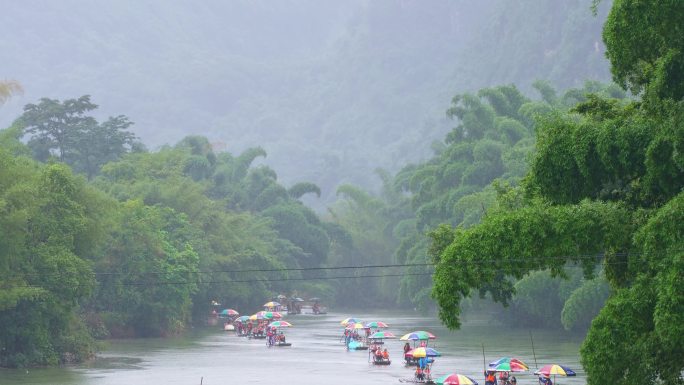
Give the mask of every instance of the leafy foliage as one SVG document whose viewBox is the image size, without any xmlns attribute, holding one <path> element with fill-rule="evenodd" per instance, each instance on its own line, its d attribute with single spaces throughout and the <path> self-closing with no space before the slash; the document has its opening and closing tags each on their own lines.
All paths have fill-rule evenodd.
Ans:
<svg viewBox="0 0 684 385">
<path fill-rule="evenodd" d="M 111 234 L 112 239 L 103 251 L 104 258 L 96 264 L 96 270 L 103 273 L 97 293 L 88 307 L 89 311 L 97 311 L 105 320 L 105 325 L 114 336 L 155 336 L 180 332 L 190 320 L 191 297 L 197 290 L 197 284 L 192 273 L 199 269 L 199 257 L 190 244 L 183 241 L 183 235 L 192 229 L 186 219 L 169 208 L 144 206 L 139 200 L 125 203 L 119 213 L 120 218 Z"/>
<path fill-rule="evenodd" d="M 208 303 L 217 296 L 223 302 L 238 307 L 252 304 L 254 296 L 269 297 L 271 290 L 291 290 L 290 285 L 274 283 L 287 275 L 274 270 L 285 267 L 295 268 L 320 266 L 328 257 L 330 240 L 325 227 L 313 212 L 290 196 L 285 188 L 278 184 L 276 173 L 266 166 L 249 167 L 257 157 L 267 155 L 261 148 L 250 149 L 235 157 L 227 153 L 215 153 L 206 138 L 190 137 L 180 142 L 173 148 L 167 147 L 156 153 L 137 153 L 104 167 L 101 177 L 95 180 L 95 184 L 121 200 L 140 199 L 147 205 L 166 207 L 181 215 L 188 224 L 181 226 L 177 219 L 173 228 L 183 229 L 180 234 L 165 230 L 169 240 L 182 239 L 199 255 L 199 269 L 203 271 L 227 271 L 244 269 L 247 265 L 252 270 L 265 269 L 273 272 L 252 272 L 248 274 L 219 273 L 203 275 L 193 299 L 193 312 L 198 315 L 205 314 Z M 186 246 L 178 243 L 175 248 L 181 252 Z"/>
<path fill-rule="evenodd" d="M 87 357 L 92 354 L 94 347 L 91 336 L 78 334 L 83 328 L 81 322 L 75 315 L 79 302 L 88 297 L 94 285 L 91 268 L 85 258 L 91 254 L 102 234 L 96 222 L 100 212 L 99 199 L 65 165 L 40 166 L 25 158 L 17 158 L 0 149 L 0 259 L 0 327 L 3 331 L 0 341 L 0 366 L 22 366 L 32 364 L 53 364 L 69 360 L 70 356 Z M 80 342 L 77 346 L 68 342 L 77 334 Z"/>
<path fill-rule="evenodd" d="M 532 171 L 528 180 L 530 189 L 538 191 L 553 202 L 560 204 L 576 203 L 586 197 L 603 200 L 624 201 L 632 205 L 649 207 L 661 205 L 679 192 L 684 186 L 684 169 L 682 161 L 682 108 L 673 108 L 668 116 L 655 116 L 632 105 L 621 106 L 619 102 L 594 96 L 586 102 L 580 104 L 575 108 L 582 116 L 557 114 L 548 117 L 540 123 L 538 133 L 537 154 L 531 166 Z"/>
<path fill-rule="evenodd" d="M 528 169 L 526 160 L 533 152 L 535 131 L 541 129 L 535 124 L 543 116 L 561 114 L 579 101 L 589 103 L 593 94 L 605 96 L 615 93 L 612 87 L 589 82 L 581 89 L 571 89 L 559 95 L 545 82 L 538 81 L 535 85 L 543 99 L 536 101 L 526 97 L 513 85 L 483 89 L 474 94 L 455 95 L 447 114 L 455 120 L 456 127 L 447 134 L 444 142 L 436 143 L 434 157 L 423 163 L 406 166 L 393 177 L 380 173 L 384 188 L 380 197 L 375 197 L 348 186 L 341 187 L 338 191 L 354 203 L 346 206 L 340 205 L 333 208 L 334 219 L 345 227 L 356 242 L 361 243 L 370 233 L 378 245 L 374 249 L 382 250 L 383 256 L 370 259 L 379 263 L 398 263 L 414 265 L 407 269 L 409 274 L 402 278 L 396 301 L 426 309 L 431 307 L 430 291 L 432 287 L 430 262 L 439 261 L 441 252 L 452 241 L 451 226 L 466 228 L 477 224 L 490 211 L 515 209 L 527 204 L 518 186 Z M 549 319 L 548 325 L 560 327 L 561 313 L 565 300 L 554 293 L 557 300 L 554 312 L 532 312 L 519 301 L 513 301 L 515 314 L 529 314 L 535 321 L 543 316 Z M 528 291 L 523 296 L 534 302 L 541 299 Z M 556 291 L 560 290 L 561 282 L 554 281 Z M 356 252 L 368 254 L 368 247 Z M 370 211 L 372 218 L 361 221 Z M 394 261 L 389 260 L 388 255 L 394 255 Z M 542 294 L 542 289 L 536 288 L 536 293 Z"/>
<path fill-rule="evenodd" d="M 331 244 L 330 232 L 340 231 L 328 226 L 277 182 L 277 174 L 267 166 L 250 167 L 255 158 L 267 155 L 259 147 L 240 154 L 216 153 L 205 137 L 188 137 L 174 146 L 151 153 L 134 146 L 125 147 L 113 137 L 130 138 L 124 130 L 130 124 L 125 117 L 112 118 L 101 125 L 86 115 L 94 107 L 87 97 L 61 102 L 44 99 L 39 106 L 29 106 L 20 122 L 78 171 L 87 166 L 79 157 L 93 139 L 92 150 L 103 151 L 103 160 L 88 176 L 95 176 L 90 184 L 71 173 L 70 167 L 51 158 L 48 166 L 26 158 L 30 154 L 46 160 L 20 142 L 21 126 L 17 125 L 0 133 L 0 213 L 0 278 L 0 324 L 6 332 L 0 340 L 0 366 L 22 366 L 82 360 L 93 354 L 93 337 L 163 336 L 181 332 L 195 319 L 204 319 L 213 300 L 248 311 L 256 298 L 269 298 L 276 292 L 294 292 L 298 286 L 282 279 L 303 277 L 297 270 L 289 274 L 279 269 L 320 266 L 327 260 Z M 311 296 L 332 297 L 329 284 L 302 284 L 303 290 L 318 290 Z M 315 185 L 302 183 L 292 191 L 315 192 Z M 105 139 L 117 144 L 104 151 Z"/>
<path fill-rule="evenodd" d="M 659 1 L 615 0 L 604 26 L 603 36 L 607 49 L 606 53 L 611 62 L 611 70 L 615 82 L 637 94 L 643 91 L 653 96 L 678 100 L 684 98 L 684 40 L 681 27 L 684 22 L 684 5 L 677 0 Z"/>
<path fill-rule="evenodd" d="M 528 271 L 548 269 L 553 276 L 564 275 L 565 263 L 574 263 L 583 268 L 586 274 L 590 276 L 597 261 L 594 256 L 604 250 L 627 250 L 633 229 L 629 212 L 617 205 L 600 203 L 583 202 L 579 205 L 571 207 L 554 207 L 539 203 L 518 210 L 486 216 L 479 225 L 467 230 L 457 230 L 454 242 L 443 251 L 436 271 L 433 295 L 440 305 L 440 319 L 451 327 L 460 327 L 460 298 L 470 297 L 472 288 L 478 291 L 481 295 L 489 294 L 494 300 L 507 304 L 515 293 L 514 279 L 522 279 Z"/>
<path fill-rule="evenodd" d="M 569 113 L 555 113 L 541 120 L 538 129 L 538 149 L 524 185 L 527 202 L 516 210 L 496 212 L 471 229 L 460 231 L 452 244 L 445 248 L 440 258 L 433 295 L 440 303 L 440 318 L 450 327 L 459 327 L 459 303 L 475 288 L 490 294 L 494 300 L 507 303 L 513 291 L 511 279 L 527 274 L 534 276 L 547 269 L 553 274 L 562 274 L 565 263 L 581 263 L 588 280 L 597 261 L 578 259 L 581 254 L 600 254 L 611 293 L 592 324 L 580 353 L 590 385 L 602 383 L 607 378 L 618 384 L 684 384 L 684 341 L 681 318 L 684 310 L 682 276 L 683 207 L 684 170 L 681 154 L 684 137 L 682 114 L 680 71 L 676 71 L 680 58 L 681 34 L 677 35 L 682 14 L 680 4 L 675 2 L 653 4 L 626 0 L 614 2 L 604 33 L 616 80 L 636 93 L 644 91 L 644 100 L 627 103 L 604 96 L 589 96 Z M 587 281 L 569 297 L 563 309 L 563 322 L 567 328 L 579 321 L 579 312 L 602 305 L 585 299 L 605 291 L 605 285 L 594 278 Z M 484 256 L 492 259 L 497 271 L 470 265 Z M 510 260 L 510 254 L 525 257 L 518 270 L 502 264 Z M 528 264 L 528 255 L 539 255 L 539 265 Z M 501 274 L 492 285 L 491 274 Z"/>
<path fill-rule="evenodd" d="M 133 124 L 124 116 L 111 117 L 101 125 L 92 116 L 85 116 L 89 112 L 95 110 L 98 106 L 92 103 L 88 94 L 76 99 L 68 99 L 63 102 L 46 98 L 41 99 L 40 104 L 29 104 L 25 106 L 23 115 L 19 118 L 19 122 L 24 128 L 25 134 L 31 135 L 28 145 L 32 150 L 35 158 L 45 161 L 51 157 L 55 151 L 58 159 L 72 166 L 75 170 L 85 173 L 89 179 L 95 175 L 103 164 L 117 159 L 134 148 L 141 145 L 134 143 L 135 137 L 132 133 L 125 131 Z"/>
<path fill-rule="evenodd" d="M 661 208 L 635 234 L 634 243 L 641 246 L 642 253 L 631 258 L 628 262 L 628 279 L 631 284 L 618 283 L 623 287 L 610 299 L 594 321 L 582 348 L 582 362 L 590 376 L 590 381 L 606 374 L 612 376 L 621 384 L 668 382 L 673 383 L 683 383 L 681 372 L 684 368 L 682 316 L 684 309 L 682 270 L 684 258 L 684 253 L 681 248 L 684 237 L 683 215 L 684 209 L 684 194 L 680 193 Z M 640 365 L 636 367 L 625 365 L 629 359 L 641 357 Z"/>
<path fill-rule="evenodd" d="M 648 109 L 615 100 L 591 96 L 569 113 L 556 112 L 541 119 L 538 128 L 538 147 L 524 185 L 528 202 L 513 210 L 489 211 L 482 223 L 470 229 L 458 230 L 454 242 L 443 250 L 437 270 L 433 295 L 440 305 L 440 318 L 450 327 L 460 327 L 460 301 L 470 296 L 473 289 L 507 305 L 516 294 L 513 306 L 537 317 L 538 323 L 550 325 L 543 312 L 534 307 L 541 302 L 526 302 L 535 296 L 533 290 L 556 292 L 549 279 L 546 286 L 522 286 L 525 281 L 543 279 L 543 269 L 562 276 L 567 264 L 581 264 L 587 280 L 576 288 L 564 301 L 546 302 L 546 309 L 562 309 L 561 320 L 567 329 L 589 324 L 591 318 L 586 315 L 601 311 L 592 323 L 582 351 L 582 358 L 590 383 L 602 381 L 607 373 L 621 383 L 652 383 L 664 378 L 676 382 L 682 377 L 671 373 L 682 365 L 674 364 L 671 357 L 682 358 L 681 352 L 660 341 L 655 328 L 657 293 L 664 293 L 665 308 L 678 309 L 677 281 L 665 278 L 677 264 L 678 252 L 668 245 L 678 242 L 677 226 L 654 228 L 653 221 L 675 211 L 680 202 L 683 177 L 679 151 L 681 140 L 681 105 L 664 104 L 666 113 L 655 115 Z M 614 294 L 608 297 L 608 287 L 592 274 L 596 259 L 587 257 L 604 254 L 604 272 Z M 628 369 L 623 363 L 638 356 L 651 357 L 639 370 Z M 650 243 L 659 245 L 653 252 L 643 238 L 647 233 L 652 237 L 666 237 Z M 661 324 L 668 331 L 676 317 L 669 313 Z M 668 337 L 681 344 L 681 337 L 671 333 Z M 622 341 L 632 341 L 636 348 L 623 345 Z M 477 262 L 484 256 L 491 261 L 486 264 Z"/>
</svg>

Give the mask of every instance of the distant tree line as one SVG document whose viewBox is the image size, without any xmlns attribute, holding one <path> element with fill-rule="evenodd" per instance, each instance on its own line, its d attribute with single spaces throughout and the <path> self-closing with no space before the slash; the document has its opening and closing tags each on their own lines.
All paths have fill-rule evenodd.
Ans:
<svg viewBox="0 0 684 385">
<path fill-rule="evenodd" d="M 278 183 L 275 171 L 265 166 L 252 167 L 253 161 L 267 153 L 258 147 L 235 156 L 226 152 L 215 152 L 206 138 L 193 136 L 153 153 L 146 150 L 127 129 L 133 124 L 125 116 L 117 116 L 100 123 L 89 114 L 98 107 L 87 96 L 62 101 L 47 99 L 26 106 L 24 113 L 11 127 L 0 132 L 0 298 L 0 366 L 44 365 L 83 360 L 94 353 L 94 338 L 160 336 L 182 332 L 193 320 L 202 321 L 207 316 L 212 299 L 247 312 L 276 293 L 299 291 L 330 300 L 332 288 L 321 281 L 291 281 L 297 278 L 317 278 L 300 269 L 324 265 L 335 239 L 346 237 L 340 228 L 323 222 L 298 200 L 305 194 L 321 194 L 317 185 L 301 182 L 287 188 Z"/>
</svg>

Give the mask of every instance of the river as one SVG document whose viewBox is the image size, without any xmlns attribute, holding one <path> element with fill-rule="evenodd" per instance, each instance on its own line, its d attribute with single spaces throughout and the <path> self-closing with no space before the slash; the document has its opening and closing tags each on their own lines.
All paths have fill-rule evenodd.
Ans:
<svg viewBox="0 0 684 385">
<path fill-rule="evenodd" d="M 557 377 L 557 385 L 585 385 L 585 376 L 579 364 L 579 346 L 582 340 L 554 332 L 533 330 L 531 339 L 529 330 L 506 330 L 494 324 L 489 325 L 484 322 L 468 322 L 460 331 L 448 331 L 435 318 L 395 313 L 362 314 L 296 315 L 285 318 L 295 326 L 286 330 L 287 338 L 293 347 L 267 348 L 264 341 L 237 337 L 231 332 L 223 332 L 217 327 L 198 328 L 180 338 L 126 340 L 108 341 L 96 359 L 86 364 L 56 368 L 0 369 L 0 384 L 71 385 L 81 384 L 94 385 L 178 384 L 188 385 L 243 384 L 252 383 L 329 385 L 400 384 L 399 379 L 412 377 L 412 370 L 404 366 L 401 359 L 403 342 L 396 340 L 385 340 L 392 359 L 391 366 L 375 366 L 368 363 L 368 353 L 364 351 L 346 351 L 340 337 L 343 331 L 338 322 L 349 316 L 358 316 L 368 321 L 382 321 L 389 324 L 389 330 L 398 336 L 416 330 L 427 330 L 439 337 L 429 344 L 443 354 L 435 360 L 432 370 L 434 378 L 449 373 L 456 372 L 470 376 L 483 385 L 483 345 L 487 362 L 507 355 L 519 358 L 535 369 L 535 357 L 539 367 L 553 362 L 568 366 L 577 372 L 577 377 Z M 535 385 L 539 383 L 532 372 L 516 374 L 518 385 Z"/>
</svg>

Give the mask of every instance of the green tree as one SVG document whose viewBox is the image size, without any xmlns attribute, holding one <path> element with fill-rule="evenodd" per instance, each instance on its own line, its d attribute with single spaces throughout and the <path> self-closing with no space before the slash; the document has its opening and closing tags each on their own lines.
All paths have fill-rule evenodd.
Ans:
<svg viewBox="0 0 684 385">
<path fill-rule="evenodd" d="M 76 99 L 67 99 L 63 103 L 58 100 L 45 98 L 41 99 L 39 104 L 29 104 L 24 107 L 24 113 L 20 119 L 24 127 L 26 134 L 32 135 L 28 145 L 34 149 L 39 160 L 45 161 L 50 155 L 52 150 L 56 150 L 59 161 L 65 161 L 73 150 L 73 146 L 76 142 L 82 131 L 86 130 L 95 125 L 95 119 L 84 115 L 98 107 L 90 101 L 88 94 Z"/>
<path fill-rule="evenodd" d="M 87 298 L 94 285 L 91 267 L 85 258 L 93 253 L 101 233 L 97 221 L 100 211 L 97 197 L 92 196 L 81 180 L 73 176 L 65 165 L 40 166 L 25 158 L 13 157 L 0 149 L 0 163 L 4 166 L 0 172 L 0 226 L 3 230 L 0 240 L 0 327 L 3 331 L 0 341 L 0 366 L 18 366 L 54 364 L 89 357 L 93 351 L 92 340 L 76 313 L 79 303 Z"/>
<path fill-rule="evenodd" d="M 119 219 L 101 258 L 96 265 L 96 269 L 103 273 L 97 293 L 89 307 L 90 311 L 99 312 L 112 336 L 161 336 L 181 332 L 190 322 L 191 298 L 197 289 L 197 277 L 191 273 L 198 270 L 199 257 L 190 244 L 182 242 L 175 237 L 191 225 L 170 208 L 144 206 L 139 200 L 124 203 Z"/>
<path fill-rule="evenodd" d="M 18 120 L 23 127 L 26 135 L 31 135 L 28 144 L 32 150 L 36 159 L 44 162 L 55 153 L 58 159 L 72 166 L 76 171 L 85 173 L 90 180 L 95 175 L 103 164 L 117 159 L 124 154 L 141 145 L 135 144 L 135 137 L 132 133 L 125 131 L 133 124 L 124 116 L 111 117 L 100 125 L 95 118 L 85 115 L 99 107 L 90 101 L 90 96 L 85 95 L 77 99 L 69 99 L 62 102 L 52 99 L 44 98 L 37 104 L 29 104 L 24 107 L 24 112 Z"/>
<path fill-rule="evenodd" d="M 628 0 L 615 0 L 613 4 L 603 29 L 603 39 L 607 48 L 606 54 L 610 61 L 613 79 L 624 88 L 630 89 L 635 95 L 645 91 L 659 97 L 680 100 L 684 97 L 684 36 L 681 29 L 684 24 L 684 4 L 676 0 L 654 1 Z"/>
<path fill-rule="evenodd" d="M 273 224 L 280 237 L 288 240 L 303 250 L 305 257 L 299 261 L 300 266 L 313 267 L 321 266 L 321 264 L 327 260 L 330 246 L 330 239 L 324 227 L 320 226 L 320 221 L 311 210 L 300 204 L 295 203 L 275 205 L 264 210 L 262 215 L 273 219 Z"/>
<path fill-rule="evenodd" d="M 684 368 L 683 332 L 684 310 L 684 281 L 681 273 L 684 268 L 684 252 L 681 247 L 684 236 L 684 193 L 681 193 L 657 211 L 635 235 L 634 242 L 643 252 L 625 259 L 627 272 L 620 281 L 611 283 L 620 288 L 609 300 L 594 321 L 581 350 L 583 365 L 588 374 L 590 384 L 598 384 L 607 375 L 614 379 L 617 384 L 658 383 L 680 384 L 684 382 L 682 375 Z M 639 365 L 626 365 L 630 359 L 638 359 Z"/>
<path fill-rule="evenodd" d="M 669 382 L 680 383 L 682 366 L 672 360 L 682 360 L 682 350 L 671 347 L 684 341 L 672 331 L 677 319 L 670 312 L 681 307 L 679 284 L 670 269 L 678 265 L 679 253 L 670 246 L 682 239 L 675 214 L 681 202 L 682 170 L 678 149 L 682 142 L 681 105 L 665 105 L 662 113 L 655 115 L 647 109 L 613 100 L 589 97 L 569 114 L 555 113 L 540 121 L 538 147 L 524 187 L 530 202 L 512 211 L 490 211 L 480 224 L 468 230 L 460 230 L 453 243 L 443 250 L 437 270 L 433 294 L 440 306 L 440 317 L 449 327 L 459 327 L 460 302 L 475 290 L 498 301 L 528 308 L 528 313 L 536 313 L 535 309 L 516 299 L 516 292 L 524 300 L 523 290 L 531 290 L 513 282 L 527 274 L 541 275 L 537 270 L 549 270 L 552 275 L 565 276 L 565 268 L 578 264 L 583 267 L 587 281 L 572 292 L 562 305 L 561 321 L 567 329 L 590 323 L 586 316 L 601 309 L 591 326 L 582 349 L 582 359 L 590 384 L 598 383 L 609 377 L 622 384 Z M 593 277 L 593 267 L 601 262 L 613 294 L 608 297 L 607 286 Z M 637 356 L 650 357 L 635 369 L 628 370 L 624 363 Z M 658 309 L 668 309 L 667 317 L 659 317 Z M 665 342 L 660 330 L 669 332 Z M 601 260 L 589 257 L 604 254 Z M 651 242 L 646 242 L 644 233 L 649 235 Z M 492 260 L 483 267 L 485 257 Z"/>
<path fill-rule="evenodd" d="M 313 193 L 320 198 L 321 192 L 320 188 L 316 185 L 312 183 L 308 182 L 301 182 L 292 186 L 288 189 L 288 193 L 292 198 L 296 199 L 300 199 L 304 195 L 309 193 Z"/>
<path fill-rule="evenodd" d="M 90 126 L 75 138 L 73 153 L 69 156 L 68 163 L 73 167 L 75 171 L 84 173 L 88 179 L 92 179 L 100 170 L 103 165 L 107 163 L 118 159 L 125 154 L 136 149 L 142 149 L 141 145 L 136 142 L 136 138 L 134 134 L 126 131 L 133 123 L 129 121 L 126 116 L 121 115 L 116 117 L 111 117 L 103 123 Z"/>
<path fill-rule="evenodd" d="M 391 252 L 386 251 L 383 261 L 417 265 L 406 269 L 411 273 L 402 278 L 397 300 L 401 303 L 426 308 L 431 307 L 430 291 L 432 286 L 431 267 L 425 266 L 435 258 L 435 253 L 428 249 L 435 247 L 428 236 L 434 227 L 444 224 L 466 228 L 477 225 L 488 210 L 511 210 L 525 205 L 522 189 L 517 188 L 528 171 L 528 159 L 534 151 L 535 144 L 534 137 L 539 117 L 554 113 L 562 114 L 578 101 L 587 102 L 589 92 L 606 97 L 612 94 L 614 87 L 588 82 L 580 89 L 571 89 L 559 95 L 546 83 L 537 81 L 536 86 L 543 100 L 532 100 L 526 97 L 513 85 L 482 89 L 475 94 L 464 94 L 455 96 L 447 113 L 455 122 L 455 126 L 447 135 L 444 142 L 434 143 L 435 155 L 425 163 L 408 165 L 392 177 L 379 173 L 384 185 L 380 196 L 375 200 L 349 188 L 343 190 L 355 204 L 335 206 L 334 220 L 343 225 L 359 244 L 368 235 L 381 229 L 386 246 Z M 557 312 L 551 315 L 549 324 L 560 326 L 560 312 L 564 301 L 558 296 Z M 373 221 L 361 222 L 367 212 L 374 213 Z M 560 284 L 555 281 L 555 288 L 560 291 Z M 350 215 L 355 220 L 347 220 L 345 215 Z M 614 108 L 621 109 L 621 101 Z"/>
<path fill-rule="evenodd" d="M 173 246 L 180 251 L 186 242 L 199 256 L 199 269 L 219 272 L 197 276 L 198 289 L 192 296 L 193 314 L 203 318 L 212 299 L 236 306 L 250 306 L 254 296 L 269 297 L 272 290 L 288 292 L 293 284 L 280 280 L 286 277 L 301 278 L 301 274 L 278 272 L 282 267 L 318 266 L 327 259 L 330 242 L 326 228 L 312 211 L 290 196 L 285 188 L 277 182 L 277 174 L 268 167 L 249 167 L 255 158 L 266 154 L 260 149 L 248 150 L 236 157 L 228 153 L 215 153 L 204 137 L 187 137 L 173 147 L 166 147 L 155 153 L 133 153 L 104 166 L 101 174 L 94 183 L 120 200 L 141 200 L 147 205 L 170 208 L 185 217 L 184 222 L 165 214 L 165 220 L 173 224 L 174 231 L 164 228 L 171 239 L 184 242 Z M 222 271 L 260 268 L 271 270 L 263 273 L 234 274 Z M 111 317 L 129 317 L 123 305 Z M 121 326 L 123 321 L 114 319 Z"/>
</svg>

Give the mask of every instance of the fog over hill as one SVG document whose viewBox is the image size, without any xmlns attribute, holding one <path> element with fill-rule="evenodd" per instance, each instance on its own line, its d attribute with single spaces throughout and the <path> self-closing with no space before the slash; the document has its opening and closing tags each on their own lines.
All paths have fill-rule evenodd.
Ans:
<svg viewBox="0 0 684 385">
<path fill-rule="evenodd" d="M 547 79 L 560 88 L 581 85 L 586 79 L 610 80 L 600 33 L 610 2 L 602 2 L 597 17 L 590 12 L 591 0 L 545 1 L 541 0 L 429 1 L 350 0 L 340 1 L 302 0 L 268 1 L 169 1 L 165 0 L 100 2 L 80 0 L 54 1 L 19 1 L 0 0 L 0 78 L 19 80 L 25 88 L 24 96 L 16 97 L 0 109 L 0 127 L 5 127 L 21 113 L 22 106 L 44 97 L 63 99 L 90 94 L 103 116 L 125 114 L 134 122 L 133 131 L 151 148 L 174 143 L 189 134 L 205 135 L 219 148 L 236 154 L 249 147 L 261 146 L 269 153 L 265 162 L 276 170 L 284 184 L 310 180 L 322 188 L 324 197 L 315 206 L 334 199 L 336 186 L 346 182 L 371 188 L 380 182 L 372 173 L 378 166 L 393 171 L 430 155 L 431 142 L 442 139 L 453 123 L 447 120 L 444 112 L 454 94 L 492 85 L 513 83 L 527 91 L 535 79 Z"/>
</svg>

